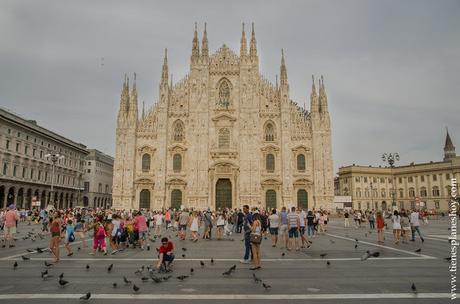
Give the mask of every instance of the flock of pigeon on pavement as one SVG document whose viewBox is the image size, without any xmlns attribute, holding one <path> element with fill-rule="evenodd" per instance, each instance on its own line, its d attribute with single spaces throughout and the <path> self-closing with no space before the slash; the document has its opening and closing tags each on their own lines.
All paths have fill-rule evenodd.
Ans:
<svg viewBox="0 0 460 304">
<path fill-rule="evenodd" d="M 149 266 L 145 267 L 144 265 L 133 273 L 140 278 L 141 282 L 147 282 L 151 280 L 155 283 L 159 283 L 166 282 L 172 278 L 172 275 L 158 275 L 157 271 Z M 41 278 L 45 281 L 53 277 L 53 275 L 48 272 L 55 264 L 44 261 L 45 270 L 41 272 Z M 131 286 L 133 291 L 135 294 L 140 292 L 141 288 L 130 280 L 125 276 L 123 276 L 123 286 Z M 269 291 L 272 287 L 266 282 L 265 282 L 254 273 L 253 271 L 252 276 L 254 283 L 261 284 L 265 291 Z M 361 257 L 361 261 L 365 261 L 372 257 L 376 258 L 380 256 L 380 252 L 367 250 Z M 191 277 L 195 274 L 194 268 L 190 268 L 189 273 L 176 276 L 177 281 L 183 281 Z M 64 273 L 61 273 L 58 277 L 58 285 L 63 288 L 67 286 L 70 282 L 64 278 Z M 24 240 L 29 239 L 34 242 L 37 237 L 44 238 L 40 233 L 35 233 L 32 231 L 27 234 L 27 236 L 23 237 Z M 47 248 L 37 247 L 33 249 L 27 249 L 29 254 L 42 253 L 50 250 Z M 236 265 L 232 265 L 229 269 L 221 274 L 225 277 L 229 277 L 236 271 L 237 267 Z M 89 300 L 91 297 L 91 292 L 88 292 L 80 297 L 81 300 Z M 412 293 L 417 293 L 416 284 L 412 282 L 411 289 Z M 111 273 L 114 267 L 114 264 L 110 264 L 106 269 L 108 273 Z M 16 260 L 13 265 L 13 269 L 15 270 L 19 267 L 19 263 Z M 355 250 L 358 248 L 359 240 L 355 238 L 355 242 L 354 246 Z M 182 258 L 185 258 L 185 253 L 188 249 L 184 247 L 182 249 Z M 114 282 L 112 284 L 112 288 L 118 288 L 121 284 Z M 200 268 L 205 268 L 206 266 L 205 261 L 200 261 Z M 23 261 L 28 261 L 31 259 L 25 255 L 21 256 Z M 322 253 L 319 256 L 324 260 L 328 254 L 326 253 Z M 331 262 L 326 260 L 327 269 L 331 267 Z M 86 271 L 91 270 L 88 263 L 85 267 Z M 214 265 L 214 259 L 210 258 L 210 265 Z M 414 251 L 420 254 L 421 252 L 421 248 Z M 286 253 L 282 252 L 281 256 L 284 257 Z M 331 244 L 336 243 L 330 239 Z M 160 249 L 156 248 L 157 252 Z"/>
</svg>

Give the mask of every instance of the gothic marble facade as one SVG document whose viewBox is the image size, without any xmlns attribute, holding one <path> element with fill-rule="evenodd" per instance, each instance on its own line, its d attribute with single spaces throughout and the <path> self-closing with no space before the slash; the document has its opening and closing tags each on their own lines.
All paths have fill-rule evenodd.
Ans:
<svg viewBox="0 0 460 304">
<path fill-rule="evenodd" d="M 209 54 L 206 27 L 204 31 L 200 48 L 197 31 L 195 26 L 189 74 L 175 85 L 169 82 L 166 50 L 162 71 L 159 99 L 150 110 L 139 112 L 135 79 L 131 89 L 127 78 L 123 85 L 117 122 L 113 188 L 113 207 L 120 209 L 184 207 L 206 208 L 237 207 L 247 204 L 262 208 L 288 206 L 331 209 L 334 195 L 331 147 L 331 129 L 326 92 L 323 78 L 319 78 L 318 91 L 313 80 L 310 98 L 310 110 L 303 109 L 289 97 L 289 86 L 284 54 L 281 58 L 280 73 L 280 83 L 272 84 L 260 74 L 255 34 L 253 26 L 248 50 L 243 26 L 239 56 L 225 45 L 220 48 L 213 54 Z"/>
</svg>

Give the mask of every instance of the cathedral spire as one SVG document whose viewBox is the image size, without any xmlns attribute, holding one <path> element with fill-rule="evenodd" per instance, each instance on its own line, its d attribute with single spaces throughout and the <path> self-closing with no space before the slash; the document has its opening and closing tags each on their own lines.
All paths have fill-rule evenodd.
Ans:
<svg viewBox="0 0 460 304">
<path fill-rule="evenodd" d="M 204 31 L 202 41 L 202 57 L 205 62 L 206 59 L 207 61 L 209 56 L 208 43 L 207 34 L 206 23 L 204 23 Z"/>
<path fill-rule="evenodd" d="M 146 118 L 145 117 L 145 103 L 143 100 L 142 105 L 142 119 Z"/>
<path fill-rule="evenodd" d="M 198 61 L 199 57 L 199 46 L 197 28 L 197 24 L 195 21 L 194 39 L 193 37 L 192 46 L 192 50 L 191 61 L 192 63 L 196 63 Z"/>
<path fill-rule="evenodd" d="M 240 53 L 240 58 L 245 58 L 247 55 L 247 42 L 245 33 L 244 22 L 242 24 L 242 34 L 241 38 Z"/>
<path fill-rule="evenodd" d="M 446 128 L 446 136 L 444 150 L 444 161 L 451 159 L 456 157 L 455 147 L 453 144 L 449 133 L 447 127 Z"/>
<path fill-rule="evenodd" d="M 310 111 L 313 113 L 317 113 L 318 111 L 318 97 L 316 91 L 314 75 L 312 75 L 312 88 L 310 96 Z"/>
<path fill-rule="evenodd" d="M 284 51 L 285 50 L 281 49 L 281 53 L 282 55 L 281 59 L 280 74 L 280 82 L 281 86 L 287 85 L 287 71 L 285 63 L 284 55 Z"/>
<path fill-rule="evenodd" d="M 250 45 L 250 52 L 249 52 L 251 60 L 257 60 L 257 51 L 256 40 L 255 36 L 254 23 L 252 23 L 252 29 Z"/>
<path fill-rule="evenodd" d="M 138 99 L 136 81 L 136 73 L 134 73 L 134 78 L 130 96 L 129 101 L 129 111 L 133 120 L 136 121 L 138 117 Z"/>
<path fill-rule="evenodd" d="M 129 109 L 129 101 L 127 97 L 129 95 L 128 92 L 127 80 L 127 76 L 125 73 L 124 78 L 124 80 L 120 97 L 120 104 L 118 116 L 119 120 L 124 116 Z"/>
<path fill-rule="evenodd" d="M 327 113 L 328 111 L 328 104 L 327 97 L 325 89 L 324 80 L 323 76 L 321 74 L 319 89 L 319 106 L 320 112 Z"/>
<path fill-rule="evenodd" d="M 163 67 L 162 68 L 162 72 L 161 85 L 167 85 L 168 83 L 168 69 L 167 52 L 167 48 L 165 48 L 164 59 Z"/>
</svg>

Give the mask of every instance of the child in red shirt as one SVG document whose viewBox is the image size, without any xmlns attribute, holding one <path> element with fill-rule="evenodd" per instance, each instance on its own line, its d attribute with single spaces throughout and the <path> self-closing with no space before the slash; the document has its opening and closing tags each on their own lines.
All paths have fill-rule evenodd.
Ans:
<svg viewBox="0 0 460 304">
<path fill-rule="evenodd" d="M 162 245 L 159 250 L 159 259 L 157 264 L 157 268 L 160 269 L 161 265 L 165 264 L 166 267 L 170 265 L 174 259 L 174 255 L 173 252 L 174 248 L 173 243 L 169 241 L 167 237 L 163 237 L 161 240 Z"/>
</svg>

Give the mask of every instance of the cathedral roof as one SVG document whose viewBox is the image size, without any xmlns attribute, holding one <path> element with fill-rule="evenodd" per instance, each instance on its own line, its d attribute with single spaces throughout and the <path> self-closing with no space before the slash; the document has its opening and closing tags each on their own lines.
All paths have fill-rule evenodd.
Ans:
<svg viewBox="0 0 460 304">
<path fill-rule="evenodd" d="M 447 131 L 445 143 L 444 149 L 447 149 L 454 148 L 454 146 L 450 137 L 448 130 L 445 131 Z"/>
</svg>

